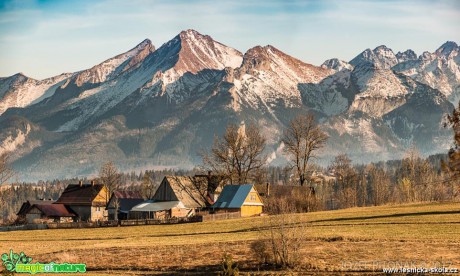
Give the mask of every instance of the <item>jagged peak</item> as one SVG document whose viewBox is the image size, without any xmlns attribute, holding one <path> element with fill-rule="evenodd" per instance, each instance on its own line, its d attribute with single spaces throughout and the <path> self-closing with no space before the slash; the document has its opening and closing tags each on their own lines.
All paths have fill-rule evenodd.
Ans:
<svg viewBox="0 0 460 276">
<path fill-rule="evenodd" d="M 409 49 L 403 52 L 398 52 L 396 55 L 397 60 L 398 58 L 398 62 L 402 62 L 410 60 L 417 60 L 417 55 L 413 50 Z"/>
<path fill-rule="evenodd" d="M 388 69 L 397 64 L 397 59 L 394 53 L 391 49 L 384 45 L 380 45 L 373 50 L 367 49 L 362 52 L 357 56 L 349 62 L 349 63 L 355 67 L 360 65 L 369 64 L 369 63 L 378 68 L 384 69 L 384 68 Z"/>
<path fill-rule="evenodd" d="M 180 32 L 177 37 L 182 41 L 182 43 L 186 42 L 187 43 L 196 43 L 199 41 L 215 42 L 213 38 L 211 36 L 202 34 L 195 30 L 191 29 L 187 29 Z"/>
<path fill-rule="evenodd" d="M 153 47 L 154 49 L 154 45 L 153 45 L 151 40 L 147 38 L 146 38 L 135 47 L 131 50 L 138 49 L 143 49 L 147 47 Z"/>
<path fill-rule="evenodd" d="M 315 66 L 304 62 L 287 54 L 271 45 L 262 46 L 258 45 L 246 51 L 243 57 L 243 63 L 241 67 L 240 72 L 251 74 L 255 71 L 274 71 L 278 73 L 281 71 L 285 70 L 285 72 L 296 72 L 296 76 L 302 79 L 308 79 L 315 80 L 321 76 L 323 77 L 332 72 L 331 70 Z"/>
<path fill-rule="evenodd" d="M 337 70 L 335 71 L 340 71 L 344 69 L 347 69 L 352 70 L 353 66 L 347 62 L 339 59 L 337 58 L 333 58 L 325 61 L 321 66 L 321 68 L 328 69 Z"/>
<path fill-rule="evenodd" d="M 172 39 L 161 46 L 158 50 L 166 56 L 174 56 L 178 55 L 176 62 L 173 66 L 178 73 L 190 72 L 195 74 L 200 71 L 206 69 L 214 69 L 221 70 L 227 67 L 237 68 L 241 65 L 242 55 L 239 51 L 214 40 L 211 36 L 202 34 L 195 30 L 191 29 L 187 29 L 182 31 Z"/>
<path fill-rule="evenodd" d="M 30 79 L 33 79 L 27 76 L 22 72 L 19 72 L 15 74 L 10 77 L 11 78 L 15 80 L 22 80 L 20 81 Z"/>
<path fill-rule="evenodd" d="M 447 56 L 453 51 L 459 48 L 456 42 L 452 41 L 447 41 L 438 48 L 435 53 L 438 55 L 442 55 Z"/>
<path fill-rule="evenodd" d="M 395 56 L 393 50 L 384 45 L 381 45 L 377 47 L 373 50 L 373 53 L 379 56 L 392 57 L 394 57 Z"/>
</svg>

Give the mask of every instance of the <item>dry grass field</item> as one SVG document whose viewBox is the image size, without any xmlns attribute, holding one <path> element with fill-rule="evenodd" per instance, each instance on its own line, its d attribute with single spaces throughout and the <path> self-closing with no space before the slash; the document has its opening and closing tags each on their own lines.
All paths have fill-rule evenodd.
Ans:
<svg viewBox="0 0 460 276">
<path fill-rule="evenodd" d="M 399 264 L 413 264 L 426 267 L 445 266 L 460 268 L 460 203 L 433 203 L 390 206 L 368 207 L 291 215 L 291 227 L 298 227 L 305 232 L 305 242 L 302 248 L 302 265 L 295 270 L 280 271 L 265 267 L 257 262 L 250 245 L 254 241 L 267 236 L 270 216 L 200 223 L 85 229 L 0 232 L 0 253 L 5 253 L 12 249 L 16 252 L 24 251 L 28 255 L 41 262 L 54 262 L 87 263 L 88 275 L 123 275 L 212 274 L 220 269 L 220 262 L 224 253 L 231 254 L 241 271 L 253 274 L 294 274 L 300 271 L 307 271 L 311 274 L 319 274 L 339 275 L 346 273 L 380 274 L 383 267 L 397 266 Z"/>
</svg>

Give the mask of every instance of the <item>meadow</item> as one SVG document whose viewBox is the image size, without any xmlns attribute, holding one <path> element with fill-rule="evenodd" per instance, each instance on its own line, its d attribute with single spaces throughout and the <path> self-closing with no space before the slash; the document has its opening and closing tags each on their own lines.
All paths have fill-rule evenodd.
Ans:
<svg viewBox="0 0 460 276">
<path fill-rule="evenodd" d="M 87 275 L 125 275 L 212 274 L 219 270 L 222 257 L 225 253 L 232 255 L 241 271 L 253 274 L 289 274 L 304 271 L 319 275 L 326 274 L 335 275 L 343 273 L 381 274 L 382 268 L 408 264 L 426 267 L 453 267 L 460 268 L 460 203 L 424 203 L 418 204 L 353 208 L 340 210 L 297 214 L 291 214 L 289 227 L 298 227 L 304 232 L 301 266 L 290 270 L 280 270 L 262 265 L 256 258 L 251 246 L 254 241 L 266 238 L 273 216 L 266 216 L 187 224 L 118 227 L 87 229 L 68 229 L 0 232 L 0 253 L 5 253 L 12 249 L 16 252 L 24 252 L 40 263 L 49 262 L 87 263 Z"/>
</svg>

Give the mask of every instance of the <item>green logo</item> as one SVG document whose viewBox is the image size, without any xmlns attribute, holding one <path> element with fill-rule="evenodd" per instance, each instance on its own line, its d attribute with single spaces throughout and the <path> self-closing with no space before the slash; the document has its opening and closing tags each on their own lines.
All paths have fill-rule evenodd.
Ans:
<svg viewBox="0 0 460 276">
<path fill-rule="evenodd" d="M 42 264 L 38 262 L 34 263 L 31 263 L 32 259 L 31 257 L 27 256 L 22 252 L 19 254 L 13 252 L 13 250 L 10 250 L 10 253 L 5 253 L 1 255 L 1 259 L 6 270 L 10 272 L 35 274 L 38 273 L 86 273 L 86 264 L 71 264 L 65 263 L 61 264 L 52 262 L 50 263 L 44 263 Z"/>
</svg>

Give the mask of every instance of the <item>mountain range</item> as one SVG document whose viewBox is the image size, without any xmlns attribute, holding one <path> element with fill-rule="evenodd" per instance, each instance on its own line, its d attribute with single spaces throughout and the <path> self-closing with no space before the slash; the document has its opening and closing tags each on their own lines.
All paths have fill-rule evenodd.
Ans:
<svg viewBox="0 0 460 276">
<path fill-rule="evenodd" d="M 13 168 L 18 171 L 20 180 L 52 179 L 96 174 L 102 162 L 112 161 L 125 171 L 161 167 L 191 167 L 200 163 L 199 152 L 212 144 L 215 135 L 222 135 L 228 122 L 243 126 L 251 122 L 258 125 L 267 140 L 268 161 L 274 166 L 286 163 L 281 140 L 283 130 L 296 114 L 312 112 L 330 137 L 325 149 L 321 151 L 319 162 L 326 164 L 337 154 L 346 153 L 357 163 L 400 158 L 408 148 L 415 145 L 423 155 L 447 152 L 452 140 L 452 133 L 442 126 L 444 115 L 452 110 L 460 99 L 460 47 L 454 42 L 446 42 L 433 53 L 425 52 L 418 56 L 411 50 L 395 53 L 385 46 L 365 50 L 348 62 L 334 58 L 326 61 L 320 66 L 311 65 L 293 57 L 270 45 L 253 47 L 244 54 L 194 30 L 186 30 L 156 49 L 148 38 L 132 49 L 85 70 L 73 73 L 66 73 L 43 80 L 35 80 L 20 73 L 0 79 L 0 152 L 10 152 Z"/>
</svg>

